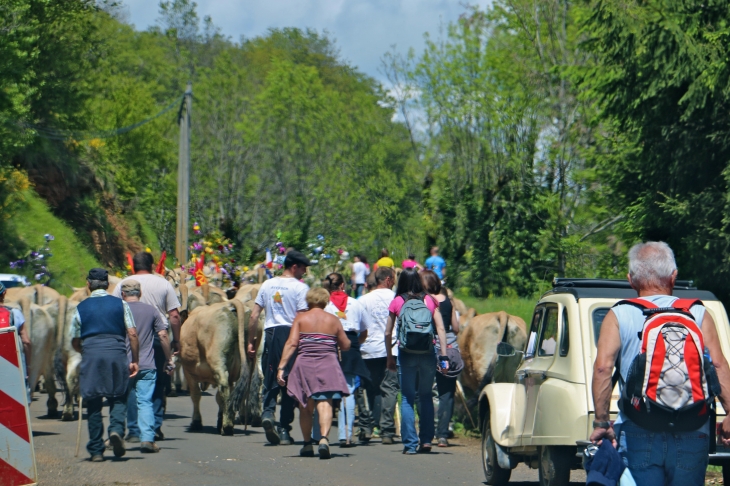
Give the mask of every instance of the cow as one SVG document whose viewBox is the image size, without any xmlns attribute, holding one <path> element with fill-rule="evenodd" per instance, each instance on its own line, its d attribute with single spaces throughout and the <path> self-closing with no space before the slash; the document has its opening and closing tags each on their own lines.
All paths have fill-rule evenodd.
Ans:
<svg viewBox="0 0 730 486">
<path fill-rule="evenodd" d="M 54 357 L 56 352 L 58 339 L 60 312 L 60 303 L 58 299 L 48 304 L 42 306 L 31 302 L 32 292 L 23 294 L 17 302 L 6 302 L 7 305 L 20 309 L 23 314 L 32 346 L 30 364 L 28 372 L 28 384 L 33 391 L 43 375 L 45 381 L 45 386 L 48 393 L 47 408 L 48 417 L 56 417 L 58 413 L 58 402 L 55 397 L 56 390 L 55 381 Z M 65 296 L 60 298 L 65 305 Z"/>
<path fill-rule="evenodd" d="M 509 343 L 517 349 L 523 349 L 526 341 L 526 326 L 524 320 L 516 316 L 510 315 L 503 311 L 474 316 L 470 320 L 468 326 L 458 334 L 458 343 L 464 364 L 464 368 L 460 378 L 463 385 L 473 391 L 478 392 L 490 381 L 497 355 L 497 344 L 503 341 Z"/>
<path fill-rule="evenodd" d="M 184 371 L 194 408 L 190 431 L 202 430 L 202 418 L 200 412 L 201 384 L 209 384 L 218 388 L 216 399 L 219 406 L 217 429 L 222 435 L 232 435 L 235 413 L 245 395 L 250 375 L 250 366 L 246 358 L 246 339 L 250 308 L 246 309 L 243 303 L 235 298 L 230 301 L 199 307 L 191 311 L 186 322 L 182 327 L 179 359 Z M 237 380 L 236 387 L 232 398 L 232 387 Z"/>
<path fill-rule="evenodd" d="M 59 335 L 58 348 L 57 355 L 54 362 L 56 374 L 56 380 L 61 383 L 65 399 L 63 412 L 61 417 L 62 421 L 72 421 L 74 417 L 74 397 L 78 396 L 79 392 L 79 368 L 81 360 L 81 355 L 73 348 L 69 334 L 72 320 L 79 302 L 67 298 L 66 305 L 61 307 L 64 311 L 64 315 L 59 317 L 59 326 L 62 326 L 62 331 Z"/>
</svg>

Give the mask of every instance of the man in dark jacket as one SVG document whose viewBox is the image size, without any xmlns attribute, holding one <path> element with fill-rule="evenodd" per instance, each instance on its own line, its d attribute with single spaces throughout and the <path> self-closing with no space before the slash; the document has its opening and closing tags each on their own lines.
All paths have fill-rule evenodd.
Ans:
<svg viewBox="0 0 730 486">
<path fill-rule="evenodd" d="M 91 296 L 79 304 L 72 319 L 70 335 L 74 349 L 82 354 L 82 360 L 80 366 L 80 393 L 87 407 L 88 417 L 89 439 L 87 448 L 93 462 L 100 462 L 104 461 L 103 425 L 101 412 L 103 399 L 107 398 L 110 408 L 109 440 L 116 457 L 122 457 L 126 452 L 123 439 L 126 414 L 127 393 L 129 378 L 136 376 L 138 369 L 138 341 L 133 317 L 129 306 L 120 299 L 109 295 L 106 291 L 108 287 L 108 272 L 100 267 L 90 270 L 86 280 Z M 128 361 L 125 341 L 125 337 L 129 338 L 132 355 L 132 363 Z"/>
</svg>

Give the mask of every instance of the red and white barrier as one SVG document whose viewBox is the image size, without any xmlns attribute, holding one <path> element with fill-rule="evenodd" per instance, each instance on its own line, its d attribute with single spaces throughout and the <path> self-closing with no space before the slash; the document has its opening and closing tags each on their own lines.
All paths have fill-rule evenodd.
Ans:
<svg viewBox="0 0 730 486">
<path fill-rule="evenodd" d="M 0 329 L 0 486 L 11 486 L 32 485 L 36 484 L 37 476 L 25 382 L 17 333 L 14 327 Z"/>
</svg>

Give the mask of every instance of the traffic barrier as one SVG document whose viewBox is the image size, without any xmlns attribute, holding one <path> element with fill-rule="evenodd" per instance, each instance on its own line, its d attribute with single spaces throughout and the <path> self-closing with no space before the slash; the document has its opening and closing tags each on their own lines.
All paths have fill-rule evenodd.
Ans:
<svg viewBox="0 0 730 486">
<path fill-rule="evenodd" d="M 25 382 L 16 327 L 0 328 L 0 486 L 36 485 L 37 474 L 30 421 L 30 416 L 27 399 Z"/>
</svg>

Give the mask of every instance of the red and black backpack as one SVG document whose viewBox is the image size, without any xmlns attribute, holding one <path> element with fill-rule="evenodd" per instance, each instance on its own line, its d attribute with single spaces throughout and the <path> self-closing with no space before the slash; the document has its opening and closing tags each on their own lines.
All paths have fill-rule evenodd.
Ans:
<svg viewBox="0 0 730 486">
<path fill-rule="evenodd" d="M 0 305 L 0 329 L 14 326 L 14 321 L 12 311 L 11 309 L 5 306 Z"/>
<path fill-rule="evenodd" d="M 678 299 L 669 307 L 660 308 L 648 300 L 638 298 L 619 302 L 615 305 L 629 304 L 640 308 L 646 316 L 642 331 L 638 333 L 638 339 L 642 340 L 641 350 L 632 363 L 622 390 L 619 407 L 626 416 L 640 427 L 654 431 L 693 431 L 702 426 L 710 417 L 710 406 L 719 392 L 719 384 L 714 368 L 704 346 L 703 334 L 690 310 L 694 305 L 704 305 L 698 299 Z"/>
</svg>

